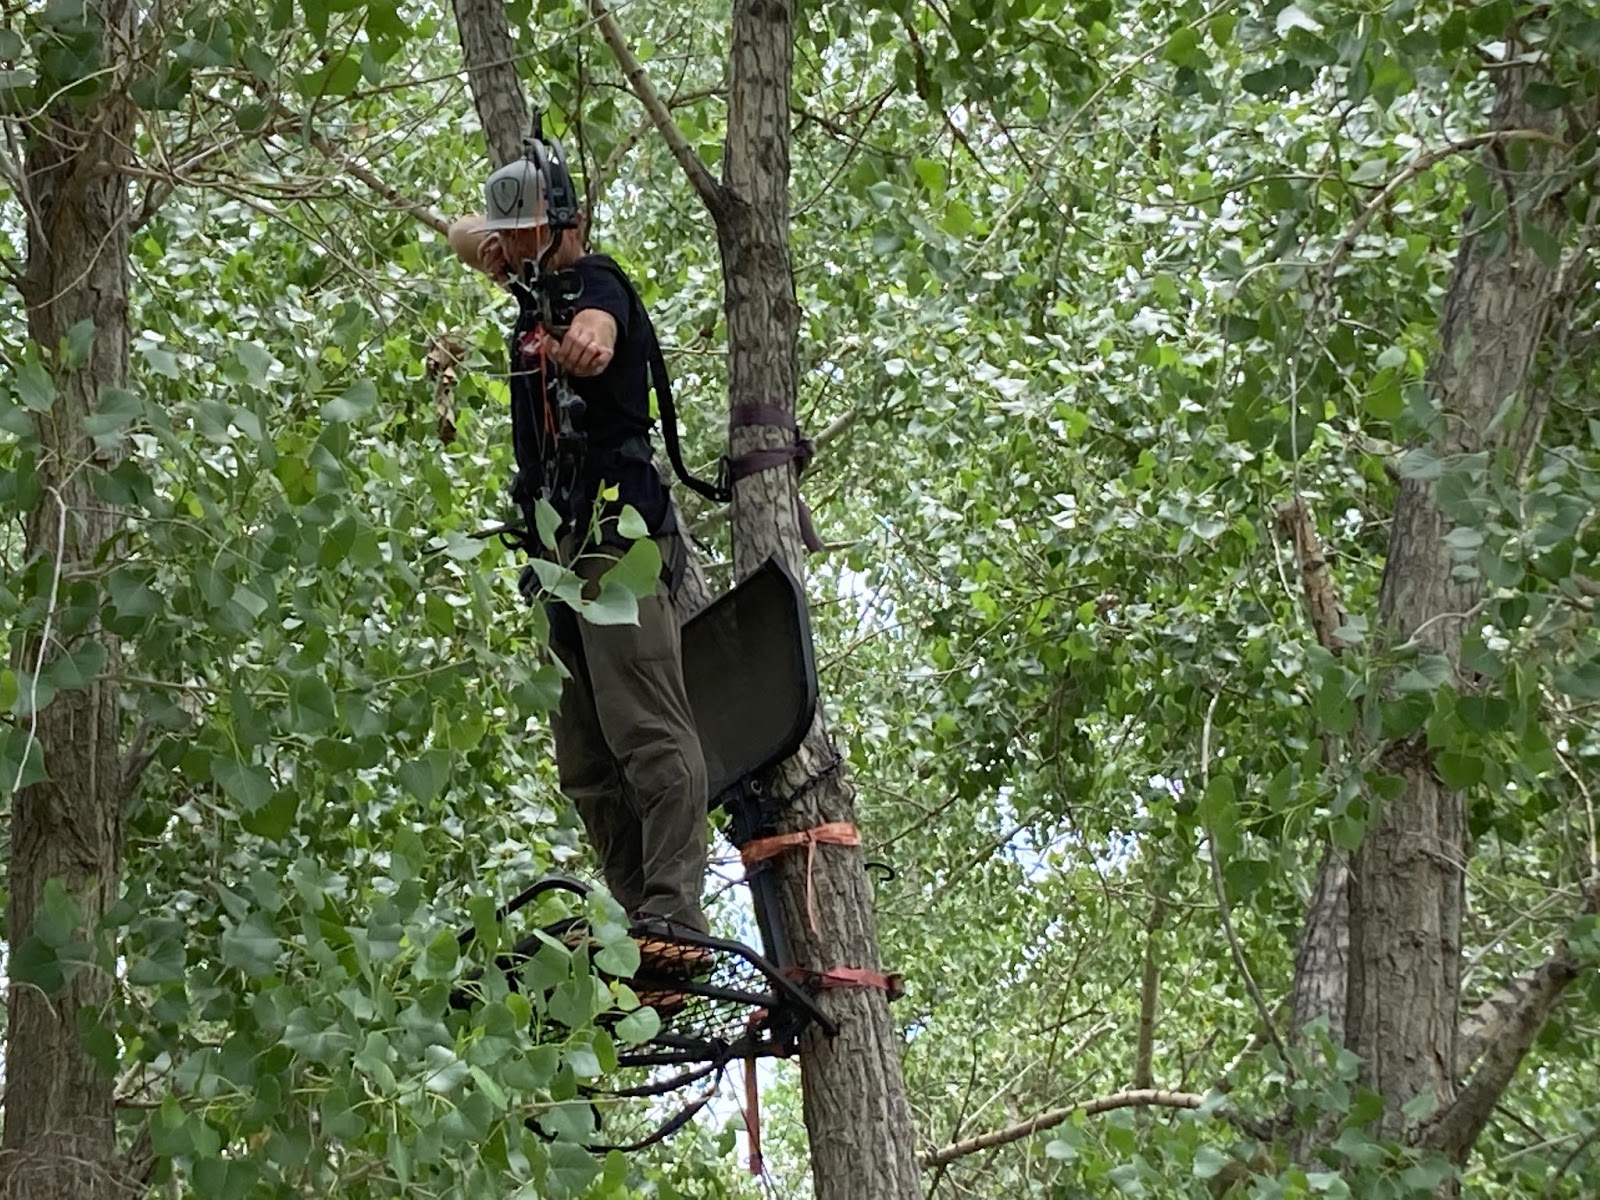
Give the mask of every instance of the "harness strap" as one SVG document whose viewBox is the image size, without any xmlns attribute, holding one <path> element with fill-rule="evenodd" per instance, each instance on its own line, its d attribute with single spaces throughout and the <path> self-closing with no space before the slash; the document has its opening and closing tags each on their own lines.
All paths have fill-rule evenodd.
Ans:
<svg viewBox="0 0 1600 1200">
<path fill-rule="evenodd" d="M 816 845 L 823 844 L 852 847 L 861 845 L 860 834 L 853 824 L 846 822 L 831 822 L 810 829 L 751 840 L 740 847 L 741 858 L 749 878 L 750 871 L 759 864 L 789 850 L 804 846 L 807 850 L 806 879 L 806 901 L 809 926 L 813 936 L 819 933 L 814 901 L 813 872 Z"/>
<path fill-rule="evenodd" d="M 786 968 L 783 973 L 794 982 L 822 990 L 837 990 L 867 988 L 885 992 L 891 1002 L 900 999 L 905 992 L 903 976 L 897 973 L 885 973 L 864 968 L 840 967 L 818 972 L 798 967 Z"/>
</svg>

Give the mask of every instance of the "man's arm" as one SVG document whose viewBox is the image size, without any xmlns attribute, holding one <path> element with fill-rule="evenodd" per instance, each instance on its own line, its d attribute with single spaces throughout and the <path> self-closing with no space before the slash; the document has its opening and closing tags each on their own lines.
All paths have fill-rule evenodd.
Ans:
<svg viewBox="0 0 1600 1200">
<path fill-rule="evenodd" d="M 482 230 L 483 215 L 471 214 L 451 223 L 447 236 L 450 247 L 463 263 L 497 280 L 504 278 L 510 271 L 501 239 L 497 234 Z"/>
<path fill-rule="evenodd" d="M 576 313 L 571 324 L 559 342 L 547 337 L 545 350 L 559 365 L 575 376 L 586 377 L 601 374 L 609 365 L 614 355 L 618 331 L 617 321 L 609 312 L 599 308 L 585 308 Z"/>
</svg>

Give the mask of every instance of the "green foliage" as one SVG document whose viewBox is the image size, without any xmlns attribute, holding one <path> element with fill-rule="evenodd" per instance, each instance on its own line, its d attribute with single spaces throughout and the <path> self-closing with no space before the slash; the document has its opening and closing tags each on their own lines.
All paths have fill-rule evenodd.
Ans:
<svg viewBox="0 0 1600 1200">
<path fill-rule="evenodd" d="M 1401 782 L 1380 747 L 1407 742 L 1467 796 L 1474 845 L 1463 991 L 1474 1002 L 1568 934 L 1573 954 L 1595 955 L 1593 923 L 1569 927 L 1588 864 L 1600 657 L 1593 612 L 1600 463 L 1589 291 L 1538 365 L 1552 405 L 1528 475 L 1506 456 L 1450 454 L 1430 386 L 1452 253 L 1465 227 L 1504 229 L 1505 198 L 1469 154 L 1412 171 L 1418 155 L 1486 127 L 1485 51 L 1514 19 L 1548 56 L 1531 100 L 1554 112 L 1592 98 L 1600 25 L 1594 5 L 1245 5 L 953 0 L 940 5 L 802 5 L 795 91 L 793 233 L 807 430 L 851 418 L 806 479 L 825 540 L 849 547 L 809 564 L 828 715 L 855 769 L 869 853 L 897 869 L 877 890 L 885 957 L 911 984 L 896 1008 L 919 1130 L 931 1145 L 1128 1085 L 1147 940 L 1160 964 L 1154 1083 L 1207 1091 L 1260 1023 L 1222 930 L 1209 856 L 1215 854 L 1243 954 L 1271 1002 L 1283 996 L 1321 847 L 1351 847 Z M 235 133 L 133 231 L 132 380 L 100 398 L 82 468 L 126 520 L 94 569 L 66 579 L 8 534 L 0 610 L 14 655 L 0 678 L 0 789 L 45 776 L 28 721 L 55 698 L 108 673 L 155 757 L 128 809 L 127 883 L 105 929 L 88 930 L 59 891 L 10 960 L 13 981 L 54 992 L 76 971 L 120 961 L 118 1005 L 84 1037 L 147 1113 L 161 1180 L 186 1195 L 744 1197 L 732 1119 L 703 1119 L 662 1152 L 623 1160 L 579 1151 L 592 1117 L 577 1093 L 657 1020 L 641 1009 L 603 1033 L 593 1018 L 632 999 L 594 974 L 634 968 L 611 909 L 594 959 L 547 945 L 518 993 L 490 969 L 472 1013 L 451 1009 L 449 991 L 506 944 L 492 905 L 551 866 L 585 866 L 574 814 L 556 791 L 543 718 L 561 688 L 541 612 L 517 601 L 518 561 L 477 531 L 503 518 L 510 467 L 500 303 L 407 214 L 391 211 L 318 147 L 319 135 L 410 199 L 454 213 L 476 205 L 483 168 L 446 7 L 308 2 L 254 10 L 181 6 L 141 29 L 137 148 L 145 164 L 177 163 Z M 1225 1175 L 1239 1196 L 1402 1196 L 1431 1192 L 1443 1165 L 1371 1133 L 1380 1108 L 1347 1050 L 1246 1055 L 1231 1099 L 1326 1134 L 1304 1165 L 1243 1138 L 1213 1114 L 1101 1113 L 953 1166 L 950 1182 L 983 1196 L 1206 1196 Z M 693 462 L 719 452 L 726 376 L 715 239 L 668 152 L 650 136 L 579 7 L 540 0 L 511 7 L 526 72 L 598 188 L 598 240 L 636 273 L 670 351 Z M 1467 1196 L 1584 1195 L 1596 1171 L 1591 1064 L 1600 989 L 1586 981 L 1542 1035 L 1463 1176 Z M 1390 645 L 1375 619 L 1389 523 L 1401 482 L 1431 484 L 1452 524 L 1440 547 L 1459 577 L 1483 582 L 1458 673 L 1422 640 Z M 35 346 L 15 304 L 0 326 L 0 508 L 21 520 L 38 511 L 39 431 L 61 401 L 57 375 L 107 344 L 98 327 Z M 722 156 L 727 5 L 677 5 L 622 17 L 691 146 L 715 169 Z M 0 24 L 0 115 L 98 94 L 103 47 L 76 5 L 50 3 Z M 1310 502 L 1346 615 L 1337 656 L 1316 642 L 1275 508 L 1298 492 Z M 540 566 L 544 590 L 594 620 L 631 621 L 661 562 L 643 538 L 586 602 L 573 573 Z M 769 1162 L 782 1195 L 804 1190 L 797 1073 L 780 1069 L 764 1097 Z M 438 443 L 422 357 L 444 332 L 465 345 L 453 444 Z M 1576 172 L 1558 219 L 1527 234 L 1548 255 L 1571 247 L 1593 180 Z M 23 253 L 21 202 L 0 182 L 0 257 Z M 32 647 L 49 617 L 62 648 L 39 671 Z M 85 633 L 97 622 L 122 641 L 111 658 Z"/>
</svg>

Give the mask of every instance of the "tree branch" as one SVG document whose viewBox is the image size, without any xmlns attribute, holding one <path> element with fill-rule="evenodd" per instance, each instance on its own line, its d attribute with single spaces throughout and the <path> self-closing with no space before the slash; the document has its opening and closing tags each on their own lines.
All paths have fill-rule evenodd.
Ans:
<svg viewBox="0 0 1600 1200">
<path fill-rule="evenodd" d="M 677 126 L 667 106 L 655 89 L 644 67 L 635 56 L 614 16 L 602 0 L 590 0 L 590 9 L 621 70 L 654 124 L 688 177 L 695 190 L 715 218 L 726 209 L 727 190 L 713 176 Z"/>
<path fill-rule="evenodd" d="M 1147 924 L 1141 985 L 1141 997 L 1136 1056 L 1132 1082 L 1135 1089 L 1142 1090 L 1151 1088 L 1153 1083 L 1153 1039 L 1160 978 L 1156 949 L 1156 939 L 1165 915 L 1165 903 L 1158 897 L 1155 901 Z"/>
<path fill-rule="evenodd" d="M 1400 188 L 1444 159 L 1488 145 L 1521 140 L 1540 141 L 1562 150 L 1571 149 L 1561 138 L 1540 129 L 1503 129 L 1493 130 L 1457 141 L 1420 155 L 1394 177 L 1365 208 L 1338 243 L 1325 268 L 1325 278 L 1331 279 L 1371 220 L 1393 201 Z"/>
<path fill-rule="evenodd" d="M 1585 965 L 1574 959 L 1564 937 L 1550 958 L 1534 970 L 1512 980 L 1487 999 L 1465 1025 L 1455 1064 L 1458 1077 L 1477 1063 L 1477 1069 L 1449 1107 L 1423 1131 L 1422 1142 L 1460 1162 L 1466 1158 L 1547 1018 L 1559 1003 L 1567 987 L 1578 977 Z M 1584 911 L 1591 915 L 1600 915 L 1600 877 L 1588 880 Z"/>
<path fill-rule="evenodd" d="M 1424 1133 L 1423 1143 L 1459 1162 L 1464 1161 L 1548 1016 L 1558 1004 L 1565 989 L 1579 974 L 1579 966 L 1564 955 L 1551 959 L 1517 982 L 1523 986 L 1519 1001 L 1506 1010 L 1499 1010 L 1492 1024 L 1480 1031 L 1475 1044 L 1481 1048 L 1482 1060 L 1468 1084 Z"/>
<path fill-rule="evenodd" d="M 313 131 L 310 137 L 313 146 L 323 155 L 336 163 L 398 210 L 410 214 L 442 236 L 447 236 L 450 223 L 440 214 L 423 204 L 410 200 L 376 174 L 347 156 L 322 133 Z"/>
<path fill-rule="evenodd" d="M 1065 1108 L 1045 1112 L 1019 1124 L 951 1144 L 923 1155 L 919 1161 L 925 1170 L 940 1167 L 964 1157 L 1010 1144 L 1064 1123 L 1077 1114 L 1091 1115 L 1128 1107 L 1159 1107 L 1198 1110 L 1206 1103 L 1207 1097 L 1201 1094 L 1151 1089 L 1136 1089 L 1117 1093 Z M 1259 1136 L 1262 1131 L 1230 1105 L 1215 1109 L 1215 1115 L 1240 1126 L 1253 1136 Z"/>
</svg>

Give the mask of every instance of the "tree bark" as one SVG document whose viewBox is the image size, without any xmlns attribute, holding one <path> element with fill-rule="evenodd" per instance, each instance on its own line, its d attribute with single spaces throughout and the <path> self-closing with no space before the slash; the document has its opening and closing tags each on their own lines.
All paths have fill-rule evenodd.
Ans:
<svg viewBox="0 0 1600 1200">
<path fill-rule="evenodd" d="M 471 92 L 486 139 L 492 166 L 496 169 L 522 156 L 523 140 L 530 130 L 529 111 L 517 68 L 516 55 L 503 0 L 454 0 L 454 10 Z"/>
<path fill-rule="evenodd" d="M 3 1151 L 0 1155 L 0 1195 L 41 1200 L 98 1200 L 127 1194 L 124 1169 L 117 1153 L 113 1081 L 85 1051 L 79 1019 L 102 1016 L 110 1001 L 112 980 L 103 955 L 73 971 L 53 994 L 16 976 L 20 950 L 33 934 L 48 882 L 59 882 L 82 915 L 75 937 L 93 940 L 101 918 L 118 896 L 121 870 L 122 808 L 117 687 L 103 672 L 85 688 L 61 692 L 32 719 L 24 719 L 42 752 L 48 779 L 20 789 L 12 800 L 9 929 L 13 978 L 9 987 Z M 128 241 L 131 210 L 125 165 L 134 111 L 123 93 L 130 7 L 122 0 L 87 8 L 86 20 L 102 22 L 108 73 L 98 102 L 59 101 L 28 129 L 25 158 L 29 246 L 22 288 L 31 338 L 49 359 L 56 396 L 50 409 L 36 416 L 39 494 L 24 519 L 27 558 L 47 564 L 55 581 L 90 575 L 96 554 L 115 531 L 115 514 L 92 487 L 96 474 L 115 465 L 116 452 L 98 450 L 83 429 L 105 389 L 125 386 L 128 360 Z M 15 653 L 12 663 L 26 691 L 37 668 L 97 640 L 110 664 L 118 660 L 118 643 L 94 622 L 70 637 L 49 617 Z M 84 321 L 93 322 L 94 341 L 79 365 L 56 354 L 70 331 Z M 52 587 L 51 617 L 60 592 Z"/>
<path fill-rule="evenodd" d="M 1440 781 L 1427 748 L 1418 742 L 1390 745 L 1383 755 L 1384 770 L 1404 778 L 1404 789 L 1392 802 L 1377 806 L 1351 865 L 1348 1046 L 1361 1057 L 1362 1081 L 1385 1097 L 1381 1133 L 1397 1137 L 1407 1134 L 1403 1105 L 1430 1092 L 1445 1109 L 1455 1100 L 1464 880 L 1469 851 L 1464 798 Z M 1459 249 L 1429 383 L 1442 427 L 1433 450 L 1446 460 L 1515 443 L 1517 421 L 1508 419 L 1497 434 L 1487 433 L 1502 403 L 1514 394 L 1535 405 L 1528 378 L 1556 289 L 1558 270 L 1530 247 L 1519 226 L 1531 213 L 1558 227 L 1546 197 L 1554 155 L 1530 144 L 1527 171 L 1516 173 L 1492 146 L 1483 163 L 1505 199 L 1504 223 L 1492 240 L 1483 229 L 1468 232 Z M 1463 635 L 1481 591 L 1478 581 L 1454 577 L 1447 537 L 1453 526 L 1430 479 L 1406 478 L 1401 483 L 1380 595 L 1380 624 L 1391 647 L 1410 642 L 1455 664 L 1457 686 L 1466 687 L 1458 666 Z M 1549 129 L 1553 120 L 1526 102 L 1528 67 L 1498 70 L 1494 129 Z"/>
<path fill-rule="evenodd" d="M 721 202 L 713 206 L 723 263 L 728 334 L 731 406 L 768 404 L 794 414 L 797 399 L 799 315 L 788 244 L 793 0 L 736 0 L 733 11 L 729 112 Z M 803 1099 L 817 1200 L 910 1200 L 921 1195 L 914 1131 L 902 1073 L 899 1045 L 884 992 L 867 987 L 822 992 L 820 1002 L 841 1027 L 836 1038 L 808 1029 L 801 1042 Z M 820 847 L 810 868 L 803 853 L 777 859 L 784 921 L 801 963 L 814 972 L 846 967 L 881 970 L 873 897 L 860 848 Z M 736 574 L 742 577 L 776 554 L 799 574 L 804 564 L 795 470 L 787 467 L 753 474 L 736 484 L 731 522 Z M 828 822 L 854 822 L 854 789 L 819 715 L 803 746 L 782 771 L 780 794 L 792 797 L 779 821 L 782 832 L 801 831 Z M 754 451 L 792 445 L 793 430 L 761 426 L 730 429 L 730 453 L 735 459 Z M 806 897 L 814 890 L 817 925 L 811 928 Z"/>
</svg>

